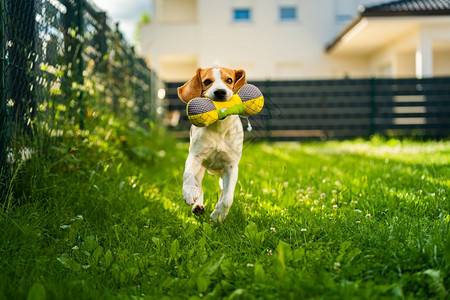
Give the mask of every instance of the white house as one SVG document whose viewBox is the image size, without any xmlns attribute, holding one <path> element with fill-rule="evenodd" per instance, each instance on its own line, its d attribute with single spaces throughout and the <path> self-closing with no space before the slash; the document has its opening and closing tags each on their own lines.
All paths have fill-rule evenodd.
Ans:
<svg viewBox="0 0 450 300">
<path fill-rule="evenodd" d="M 152 23 L 141 27 L 140 53 L 147 58 L 150 66 L 166 81 L 178 81 L 190 78 L 198 66 L 203 67 L 218 65 L 246 69 L 249 80 L 329 78 L 380 76 L 396 77 L 450 75 L 450 0 L 401 0 L 396 2 L 360 0 L 154 0 Z M 365 9 L 361 10 L 361 5 L 365 5 Z"/>
<path fill-rule="evenodd" d="M 357 16 L 327 47 L 326 51 L 331 57 L 336 59 L 352 57 L 356 59 L 361 59 L 368 68 L 368 75 L 379 77 L 417 77 L 450 76 L 450 0 L 401 0 L 364 8 Z"/>
</svg>

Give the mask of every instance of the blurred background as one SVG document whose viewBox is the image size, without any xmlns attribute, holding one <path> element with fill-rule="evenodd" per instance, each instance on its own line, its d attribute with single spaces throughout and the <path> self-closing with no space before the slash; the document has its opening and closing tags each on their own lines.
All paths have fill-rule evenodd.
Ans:
<svg viewBox="0 0 450 300">
<path fill-rule="evenodd" d="M 255 118 L 258 124 L 253 135 L 283 139 L 314 138 L 348 138 L 373 134 L 445 136 L 448 132 L 448 102 L 431 94 L 447 93 L 440 90 L 449 82 L 420 81 L 416 80 L 450 76 L 450 1 L 438 0 L 369 1 L 365 0 L 329 0 L 315 1 L 293 0 L 229 0 L 155 0 L 148 11 L 149 17 L 140 22 L 136 42 L 137 48 L 148 64 L 167 84 L 167 94 L 169 117 L 165 123 L 175 128 L 179 137 L 187 137 L 184 128 L 189 124 L 183 113 L 184 107 L 177 99 L 176 87 L 190 78 L 196 68 L 218 65 L 246 69 L 248 80 L 261 88 L 270 102 L 263 113 Z"/>
<path fill-rule="evenodd" d="M 392 78 L 444 76 L 450 75 L 450 41 L 448 11 L 448 1 L 412 1 L 324 0 L 320 1 L 284 0 L 273 1 L 269 0 L 209 1 L 203 0 L 156 0 L 152 2 L 143 1 L 122 10 L 122 15 L 130 14 L 132 6 L 135 10 L 148 8 L 145 12 L 136 12 L 136 17 L 148 13 L 146 21 L 139 24 L 140 29 L 136 42 L 141 53 L 164 80 L 187 80 L 197 66 L 225 65 L 234 68 L 245 68 L 250 79 L 265 80 L 295 79 L 383 77 Z M 113 11 L 116 15 L 113 2 L 109 2 Z"/>
</svg>

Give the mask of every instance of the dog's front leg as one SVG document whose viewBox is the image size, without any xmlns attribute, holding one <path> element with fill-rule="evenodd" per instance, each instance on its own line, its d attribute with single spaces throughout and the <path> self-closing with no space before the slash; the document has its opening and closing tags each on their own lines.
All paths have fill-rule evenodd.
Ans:
<svg viewBox="0 0 450 300">
<path fill-rule="evenodd" d="M 183 197 L 187 205 L 194 205 L 192 210 L 195 214 L 204 212 L 203 197 L 202 184 L 202 180 L 205 172 L 205 168 L 202 165 L 201 161 L 193 155 L 189 153 L 187 160 L 186 159 L 185 171 L 183 175 Z"/>
<path fill-rule="evenodd" d="M 212 221 L 217 222 L 217 221 L 221 222 L 225 219 L 232 204 L 234 196 L 234 192 L 238 177 L 238 169 L 237 164 L 236 166 L 232 166 L 224 170 L 223 177 L 223 190 L 220 199 L 216 205 L 214 210 L 210 216 Z"/>
</svg>

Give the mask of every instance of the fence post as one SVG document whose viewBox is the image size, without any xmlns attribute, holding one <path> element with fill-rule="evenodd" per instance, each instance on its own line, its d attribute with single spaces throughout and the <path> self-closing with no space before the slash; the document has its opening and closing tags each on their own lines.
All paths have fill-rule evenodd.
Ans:
<svg viewBox="0 0 450 300">
<path fill-rule="evenodd" d="M 112 75 L 113 88 L 112 89 L 112 110 L 115 117 L 119 116 L 120 108 L 121 84 L 124 83 L 120 81 L 123 79 L 123 70 L 119 69 L 123 67 L 117 63 L 118 60 L 120 60 L 120 44 L 121 38 L 119 30 L 119 25 L 118 21 L 115 25 L 115 29 L 112 33 L 112 49 L 114 54 L 111 73 Z"/>
<path fill-rule="evenodd" d="M 32 71 L 31 65 L 35 58 L 35 14 L 35 0 L 7 0 L 6 11 L 6 19 L 8 20 L 7 29 L 10 36 L 10 42 L 7 47 L 9 63 L 6 76 L 7 84 L 9 88 L 9 94 L 8 98 L 13 100 L 13 106 L 12 114 L 14 125 L 14 136 L 23 133 L 32 134 L 31 120 L 36 112 L 36 105 L 32 86 L 35 80 Z"/>
<path fill-rule="evenodd" d="M 370 82 L 370 102 L 371 106 L 370 125 L 370 136 L 373 136 L 376 132 L 376 85 L 376 81 L 375 77 L 371 77 Z"/>
<path fill-rule="evenodd" d="M 98 30 L 97 33 L 94 38 L 96 47 L 100 54 L 96 59 L 96 67 L 98 71 L 102 73 L 106 73 L 107 71 L 107 66 L 105 60 L 105 56 L 108 52 L 108 49 L 106 33 L 108 28 L 107 24 L 107 20 L 106 13 L 104 12 L 99 12 L 97 21 L 101 25 L 101 29 Z"/>
<path fill-rule="evenodd" d="M 7 98 L 6 91 L 6 67 L 7 63 L 6 58 L 6 40 L 5 21 L 6 17 L 5 4 L 5 0 L 0 0 L 0 202 L 5 198 L 8 184 L 6 175 L 7 175 L 6 145 L 7 141 L 7 113 L 6 102 Z"/>
<path fill-rule="evenodd" d="M 78 90 L 78 111 L 80 119 L 79 120 L 79 126 L 81 130 L 84 129 L 84 120 L 86 116 L 86 109 L 83 97 L 83 93 L 84 77 L 83 73 L 84 67 L 84 63 L 82 55 L 84 46 L 84 16 L 83 18 L 84 10 L 84 0 L 76 0 L 77 8 L 77 16 L 78 38 L 78 50 L 76 60 L 78 64 L 77 73 L 77 81 L 79 89 Z"/>
<path fill-rule="evenodd" d="M 267 99 L 265 102 L 265 107 L 267 110 L 266 133 L 266 139 L 269 139 L 271 136 L 271 122 L 272 118 L 271 107 L 271 83 L 270 79 L 269 79 L 265 81 L 265 96 Z"/>
<path fill-rule="evenodd" d="M 69 109 L 69 117 L 74 119 L 74 125 L 78 122 L 80 129 L 84 129 L 84 122 L 85 110 L 83 98 L 82 87 L 84 83 L 83 74 L 83 58 L 82 56 L 84 40 L 83 16 L 84 8 L 84 0 L 77 0 L 72 3 L 67 1 L 65 2 L 67 11 L 65 13 L 63 22 L 64 26 L 64 55 L 67 67 L 68 67 L 64 77 L 62 89 L 65 94 L 66 104 L 68 105 L 72 100 L 75 101 L 75 105 Z M 73 83 L 78 85 L 77 89 L 73 89 Z"/>
</svg>

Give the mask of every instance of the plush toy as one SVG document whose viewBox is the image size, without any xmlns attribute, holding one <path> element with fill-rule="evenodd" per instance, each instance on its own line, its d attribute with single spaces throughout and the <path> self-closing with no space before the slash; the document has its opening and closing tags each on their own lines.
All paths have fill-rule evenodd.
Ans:
<svg viewBox="0 0 450 300">
<path fill-rule="evenodd" d="M 264 103 L 264 99 L 260 90 L 255 86 L 250 84 L 246 84 L 235 94 L 227 101 L 214 101 L 208 98 L 195 98 L 188 102 L 186 109 L 189 120 L 194 125 L 200 127 L 208 126 L 221 119 L 234 114 L 246 117 L 259 113 L 263 107 Z"/>
</svg>

